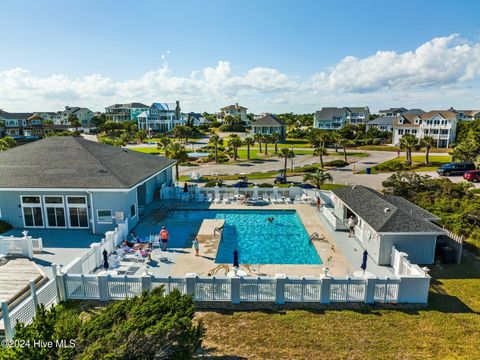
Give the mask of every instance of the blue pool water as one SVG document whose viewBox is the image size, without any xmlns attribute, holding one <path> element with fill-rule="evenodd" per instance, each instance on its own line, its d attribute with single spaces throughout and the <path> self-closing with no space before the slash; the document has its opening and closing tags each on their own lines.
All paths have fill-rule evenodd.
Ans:
<svg viewBox="0 0 480 360">
<path fill-rule="evenodd" d="M 165 225 L 169 231 L 170 235 L 169 247 L 178 248 L 192 246 L 192 241 L 199 229 L 204 219 L 225 219 L 223 238 L 220 244 L 215 261 L 217 263 L 233 263 L 233 250 L 238 249 L 240 263 L 249 264 L 322 264 L 320 257 L 311 242 L 303 224 L 295 210 L 279 210 L 275 211 L 255 210 L 172 210 L 159 222 L 157 227 Z M 270 223 L 266 219 L 273 216 L 274 221 Z"/>
</svg>

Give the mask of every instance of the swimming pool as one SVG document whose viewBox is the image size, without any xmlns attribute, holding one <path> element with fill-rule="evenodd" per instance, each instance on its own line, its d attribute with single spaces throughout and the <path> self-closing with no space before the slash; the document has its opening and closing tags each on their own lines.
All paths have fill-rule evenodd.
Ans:
<svg viewBox="0 0 480 360">
<path fill-rule="evenodd" d="M 311 242 L 304 226 L 295 210 L 182 210 L 170 210 L 153 231 L 158 232 L 158 226 L 165 225 L 170 233 L 169 247 L 178 248 L 192 246 L 192 240 L 196 235 L 204 219 L 225 219 L 223 237 L 218 249 L 215 261 L 217 263 L 233 263 L 233 252 L 236 248 L 239 253 L 239 262 L 245 264 L 322 264 L 321 259 Z M 268 216 L 275 219 L 271 222 L 267 221 Z"/>
</svg>

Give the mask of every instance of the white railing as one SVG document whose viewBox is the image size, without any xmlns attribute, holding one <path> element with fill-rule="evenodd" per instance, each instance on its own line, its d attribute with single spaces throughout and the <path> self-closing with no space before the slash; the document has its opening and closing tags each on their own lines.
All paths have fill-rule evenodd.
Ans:
<svg viewBox="0 0 480 360">
<path fill-rule="evenodd" d="M 128 221 L 126 220 L 120 224 L 112 231 L 107 231 L 104 238 L 98 243 L 93 243 L 90 245 L 90 249 L 81 256 L 76 258 L 62 269 L 62 272 L 73 274 L 88 274 L 90 273 L 102 265 L 103 259 L 103 251 L 106 250 L 108 254 L 110 254 L 127 238 L 128 232 Z"/>
<path fill-rule="evenodd" d="M 199 277 L 194 274 L 187 274 L 185 278 L 159 277 L 145 274 L 140 276 L 79 275 L 63 274 L 58 277 L 62 286 L 65 299 L 97 299 L 103 301 L 125 299 L 139 294 L 144 290 L 149 290 L 162 285 L 167 293 L 177 288 L 182 294 L 188 294 L 193 296 L 195 301 L 204 302 L 227 302 L 235 304 L 247 302 L 267 302 L 280 304 L 289 303 L 302 303 L 313 302 L 325 304 L 340 302 L 360 302 L 369 304 L 374 302 L 411 303 L 426 303 L 428 298 L 428 291 L 429 277 L 380 278 L 362 278 L 348 277 L 344 278 L 320 277 L 287 277 L 280 275 L 273 277 Z M 416 293 L 412 292 L 415 286 L 419 287 Z M 427 292 L 423 290 L 427 283 Z"/>
<path fill-rule="evenodd" d="M 43 243 L 42 238 L 33 238 L 30 236 L 18 237 L 8 236 L 0 236 L 0 254 L 9 255 L 19 255 L 27 257 L 31 259 L 34 252 L 39 252 L 43 251 Z"/>
<path fill-rule="evenodd" d="M 1 302 L 2 317 L 5 333 L 5 337 L 9 340 L 13 338 L 17 323 L 30 324 L 36 315 L 38 307 L 42 305 L 47 309 L 59 303 L 60 299 L 57 286 L 57 270 L 55 265 L 52 266 L 52 278 L 47 283 L 37 290 L 34 280 L 30 281 L 30 295 L 11 310 L 6 302 Z"/>
</svg>

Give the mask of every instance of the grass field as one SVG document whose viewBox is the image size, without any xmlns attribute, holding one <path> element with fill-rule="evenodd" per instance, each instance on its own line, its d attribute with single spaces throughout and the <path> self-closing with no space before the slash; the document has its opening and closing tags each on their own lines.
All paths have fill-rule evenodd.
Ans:
<svg viewBox="0 0 480 360">
<path fill-rule="evenodd" d="M 451 156 L 430 156 L 429 159 L 430 164 L 425 166 L 425 156 L 413 156 L 412 159 L 413 163 L 411 167 L 404 170 L 419 172 L 434 171 L 441 165 L 452 161 Z M 401 156 L 401 157 L 393 159 L 377 165 L 371 168 L 371 173 L 374 174 L 397 171 L 395 167 L 396 164 L 405 164 L 406 160 L 406 156 Z M 365 170 L 361 170 L 363 171 L 357 172 L 360 174 L 366 174 Z"/>
<path fill-rule="evenodd" d="M 399 146 L 383 145 L 363 145 L 365 146 L 361 146 L 350 148 L 353 149 L 369 150 L 376 151 L 389 151 L 396 152 L 401 149 L 400 148 Z M 449 153 L 454 150 L 451 148 L 433 148 L 429 150 L 432 153 Z M 425 152 L 425 148 L 423 148 L 417 151 L 417 150 L 414 152 Z"/>
<path fill-rule="evenodd" d="M 128 149 L 130 150 L 145 153 L 150 154 L 154 154 L 158 155 L 159 154 L 163 154 L 163 151 L 159 151 L 156 147 L 133 147 Z"/>
<path fill-rule="evenodd" d="M 461 265 L 430 266 L 432 278 L 428 307 L 420 309 L 383 309 L 373 306 L 361 306 L 355 310 L 298 310 L 278 312 L 269 311 L 219 312 L 210 311 L 198 313 L 198 318 L 203 321 L 207 329 L 204 345 L 204 352 L 214 358 L 255 359 L 435 359 L 480 359 L 479 337 L 480 327 L 480 260 L 469 255 L 464 257 Z"/>
</svg>

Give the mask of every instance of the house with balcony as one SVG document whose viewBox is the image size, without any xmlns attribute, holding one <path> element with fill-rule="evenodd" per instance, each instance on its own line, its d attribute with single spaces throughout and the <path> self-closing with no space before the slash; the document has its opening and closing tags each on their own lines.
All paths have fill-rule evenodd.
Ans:
<svg viewBox="0 0 480 360">
<path fill-rule="evenodd" d="M 14 138 L 24 136 L 23 130 L 27 125 L 27 119 L 33 116 L 33 113 L 11 113 L 2 111 L 0 114 L 0 121 L 4 122 L 5 130 L 5 135 L 10 136 Z"/>
<path fill-rule="evenodd" d="M 23 128 L 23 134 L 25 137 L 29 137 L 38 138 L 45 136 L 45 130 L 43 122 L 44 122 L 43 118 L 41 116 L 34 114 L 27 119 L 26 122 L 25 126 Z"/>
<path fill-rule="evenodd" d="M 447 111 L 451 111 L 456 113 L 457 115 L 457 119 L 460 120 L 467 121 L 471 121 L 480 119 L 480 110 L 458 110 L 451 108 Z"/>
<path fill-rule="evenodd" d="M 105 113 L 106 121 L 112 121 L 118 123 L 129 121 L 137 121 L 139 115 L 145 111 L 148 111 L 149 106 L 142 103 L 136 102 L 124 104 L 115 104 L 105 108 Z"/>
<path fill-rule="evenodd" d="M 248 124 L 249 120 L 247 116 L 247 108 L 241 106 L 237 103 L 234 104 L 230 105 L 229 105 L 222 108 L 220 110 L 217 114 L 217 120 L 223 122 L 224 119 L 226 115 L 228 115 L 239 118 L 240 120 L 246 124 Z"/>
<path fill-rule="evenodd" d="M 177 125 L 184 125 L 186 121 L 185 117 L 182 115 L 179 100 L 174 103 L 153 103 L 147 111 L 145 111 L 138 115 L 137 120 L 138 128 L 149 132 L 152 131 L 164 132 L 171 131 Z"/>
<path fill-rule="evenodd" d="M 393 129 L 393 124 L 397 118 L 396 116 L 381 116 L 377 118 L 372 120 L 371 120 L 366 123 L 366 128 L 367 132 L 370 128 L 375 128 L 381 131 L 387 131 L 391 132 Z"/>
<path fill-rule="evenodd" d="M 426 112 L 421 109 L 407 109 L 403 107 L 398 107 L 400 108 L 393 108 L 381 110 L 379 110 L 379 114 L 381 118 L 383 116 L 392 117 L 397 117 L 401 115 L 419 115 L 424 113 Z"/>
<path fill-rule="evenodd" d="M 337 130 L 342 128 L 346 123 L 356 125 L 368 122 L 370 114 L 368 106 L 363 107 L 344 107 L 340 108 L 336 107 L 323 107 L 320 111 L 316 111 L 314 115 L 314 128 L 329 130 Z"/>
<path fill-rule="evenodd" d="M 393 137 L 392 142 L 394 145 L 398 145 L 403 135 L 408 134 L 413 134 L 420 140 L 426 136 L 432 136 L 436 141 L 436 147 L 441 148 L 446 148 L 455 140 L 457 124 L 458 122 L 456 113 L 451 111 L 441 111 L 434 110 L 418 115 L 402 115 L 396 118 L 393 125 Z"/>
<path fill-rule="evenodd" d="M 251 123 L 252 131 L 253 134 L 272 135 L 276 133 L 280 134 L 280 142 L 285 142 L 286 138 L 286 123 L 282 120 L 278 118 L 271 114 L 265 114 L 260 118 Z"/>
<path fill-rule="evenodd" d="M 143 209 L 156 198 L 162 185 L 172 183 L 172 167 L 176 161 L 164 157 L 154 156 L 91 141 L 78 137 L 65 136 L 57 137 L 53 136 L 10 149 L 0 153 L 0 219 L 19 229 L 39 228 L 60 229 L 87 229 L 94 234 L 102 234 L 115 228 L 119 222 L 128 221 L 130 229 L 136 225 L 143 213 Z M 67 245 L 69 239 L 64 239 Z"/>
<path fill-rule="evenodd" d="M 415 264 L 432 264 L 434 261 L 437 238 L 445 234 L 444 230 L 435 224 L 439 218 L 399 196 L 384 195 L 372 189 L 362 186 L 356 185 L 333 190 L 325 205 L 324 213 L 330 214 L 328 221 L 336 231 L 346 231 L 349 217 L 353 217 L 356 222 L 353 236 L 348 240 L 367 251 L 374 261 L 380 265 L 390 265 L 393 245 L 399 251 L 407 253 L 410 261 Z M 358 251 L 360 257 L 362 251 Z"/>
</svg>

